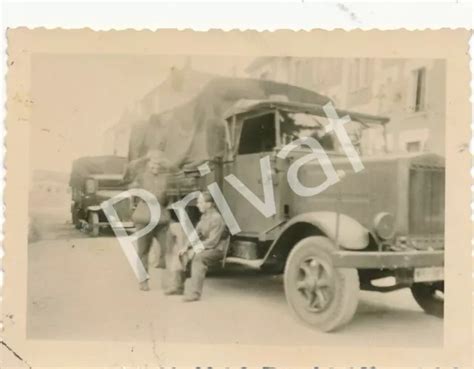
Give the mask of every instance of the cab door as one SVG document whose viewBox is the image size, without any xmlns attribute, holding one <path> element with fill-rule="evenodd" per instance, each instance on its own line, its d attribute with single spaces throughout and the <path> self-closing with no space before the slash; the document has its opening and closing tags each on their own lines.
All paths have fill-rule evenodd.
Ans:
<svg viewBox="0 0 474 369">
<path fill-rule="evenodd" d="M 274 111 L 270 111 L 243 120 L 239 136 L 236 141 L 237 145 L 233 159 L 224 166 L 224 175 L 233 174 L 264 203 L 264 197 L 260 159 L 267 157 L 270 161 L 273 173 L 274 169 L 274 149 L 276 145 L 277 129 Z M 224 180 L 223 187 L 224 195 L 243 233 L 253 237 L 263 233 L 280 222 L 279 210 L 280 204 L 278 193 L 278 182 L 275 175 L 273 177 L 273 189 L 276 212 L 273 216 L 267 217 L 263 214 L 226 180 Z"/>
</svg>

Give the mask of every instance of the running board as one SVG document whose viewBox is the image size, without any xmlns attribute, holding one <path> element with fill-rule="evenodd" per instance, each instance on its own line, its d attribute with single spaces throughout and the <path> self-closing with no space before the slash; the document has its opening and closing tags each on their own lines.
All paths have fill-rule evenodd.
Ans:
<svg viewBox="0 0 474 369">
<path fill-rule="evenodd" d="M 253 269 L 260 269 L 263 263 L 263 259 L 252 259 L 254 260 L 245 259 L 237 257 L 227 257 L 225 260 L 225 264 L 237 264 L 246 266 Z"/>
</svg>

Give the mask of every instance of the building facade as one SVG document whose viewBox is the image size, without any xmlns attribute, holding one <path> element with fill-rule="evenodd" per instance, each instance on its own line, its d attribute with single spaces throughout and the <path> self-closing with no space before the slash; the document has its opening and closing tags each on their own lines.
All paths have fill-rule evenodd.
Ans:
<svg viewBox="0 0 474 369">
<path fill-rule="evenodd" d="M 296 85 L 316 91 L 331 98 L 337 107 L 350 110 L 389 117 L 390 121 L 387 126 L 387 143 L 390 151 L 428 151 L 444 155 L 445 147 L 444 139 L 445 131 L 445 65 L 443 60 L 374 59 L 360 58 L 350 59 L 328 58 L 262 57 L 254 60 L 246 69 L 250 77 L 271 80 Z"/>
</svg>

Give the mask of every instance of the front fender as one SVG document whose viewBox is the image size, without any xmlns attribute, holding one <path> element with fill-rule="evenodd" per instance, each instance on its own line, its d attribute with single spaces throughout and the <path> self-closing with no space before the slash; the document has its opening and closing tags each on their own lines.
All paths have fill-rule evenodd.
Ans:
<svg viewBox="0 0 474 369">
<path fill-rule="evenodd" d="M 364 249 L 369 245 L 370 239 L 370 234 L 368 229 L 352 218 L 344 214 L 340 214 L 324 211 L 326 212 L 312 212 L 299 215 L 293 218 L 285 224 L 278 237 L 270 247 L 264 259 L 264 264 L 273 260 L 285 260 L 294 245 L 302 239 L 307 237 L 319 235 L 327 237 L 336 244 L 336 239 L 339 246 L 345 249 L 352 250 L 360 250 Z M 339 222 L 339 232 L 337 232 L 337 222 Z"/>
<path fill-rule="evenodd" d="M 100 205 L 90 205 L 92 206 L 88 206 L 87 209 L 88 213 L 90 211 L 101 211 L 102 209 Z"/>
</svg>

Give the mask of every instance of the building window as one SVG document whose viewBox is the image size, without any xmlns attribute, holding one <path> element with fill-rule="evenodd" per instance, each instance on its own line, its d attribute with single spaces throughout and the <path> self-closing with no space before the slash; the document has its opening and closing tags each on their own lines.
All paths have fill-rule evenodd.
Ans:
<svg viewBox="0 0 474 369">
<path fill-rule="evenodd" d="M 413 88 L 413 93 L 412 110 L 415 112 L 419 112 L 425 110 L 425 95 L 426 87 L 425 89 L 426 81 L 426 68 L 420 68 L 413 71 L 413 79 L 414 83 Z"/>
<path fill-rule="evenodd" d="M 306 86 L 310 88 L 313 87 L 314 82 L 313 69 L 313 64 L 312 60 L 306 60 L 302 73 L 302 78 Z"/>
<path fill-rule="evenodd" d="M 370 73 L 371 61 L 368 59 L 360 59 L 356 59 L 350 64 L 349 88 L 351 92 L 355 92 L 365 88 L 369 87 L 370 83 Z"/>
<path fill-rule="evenodd" d="M 342 60 L 340 59 L 328 58 L 330 59 L 318 59 L 314 61 L 314 64 L 308 62 L 308 69 L 311 69 L 311 84 L 317 88 L 326 88 L 338 85 L 342 82 Z M 352 84 L 352 80 L 349 80 L 349 83 Z"/>
<path fill-rule="evenodd" d="M 302 72 L 301 64 L 302 64 L 300 60 L 296 60 L 294 66 L 294 73 L 293 84 L 299 86 L 303 85 Z"/>
<path fill-rule="evenodd" d="M 414 141 L 412 142 L 407 142 L 406 145 L 406 151 L 409 152 L 420 152 L 422 149 L 422 145 L 421 141 Z"/>
<path fill-rule="evenodd" d="M 425 151 L 426 147 L 430 135 L 430 131 L 428 128 L 418 129 L 405 130 L 399 133 L 399 147 L 401 151 L 410 152 L 420 152 Z"/>
</svg>

